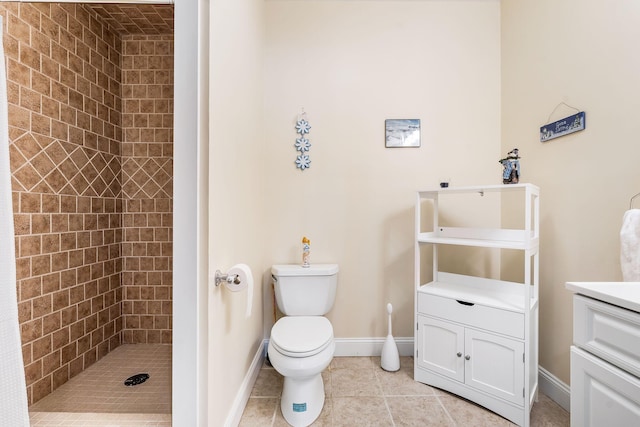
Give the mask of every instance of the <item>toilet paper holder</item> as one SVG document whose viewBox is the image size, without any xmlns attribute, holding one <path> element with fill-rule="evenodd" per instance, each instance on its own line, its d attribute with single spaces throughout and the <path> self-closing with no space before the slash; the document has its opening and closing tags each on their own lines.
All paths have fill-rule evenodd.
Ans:
<svg viewBox="0 0 640 427">
<path fill-rule="evenodd" d="M 226 282 L 232 284 L 240 284 L 240 282 L 239 275 L 235 274 L 223 274 L 220 270 L 216 270 L 215 275 L 215 286 L 219 286 L 221 283 Z"/>
</svg>

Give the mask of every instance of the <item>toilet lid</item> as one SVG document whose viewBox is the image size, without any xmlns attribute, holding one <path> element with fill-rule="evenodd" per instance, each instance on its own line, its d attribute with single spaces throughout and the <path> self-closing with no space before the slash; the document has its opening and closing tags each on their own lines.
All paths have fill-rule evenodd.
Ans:
<svg viewBox="0 0 640 427">
<path fill-rule="evenodd" d="M 271 343 L 277 348 L 280 353 L 292 357 L 308 357 L 321 351 L 329 345 L 333 339 L 333 331 L 332 326 L 328 319 L 322 316 L 287 316 L 278 320 L 271 330 Z"/>
</svg>

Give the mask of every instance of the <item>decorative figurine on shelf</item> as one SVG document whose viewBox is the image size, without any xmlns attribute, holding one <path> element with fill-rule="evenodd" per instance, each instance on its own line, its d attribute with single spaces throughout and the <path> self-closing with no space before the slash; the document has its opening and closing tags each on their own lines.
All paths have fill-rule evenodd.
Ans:
<svg viewBox="0 0 640 427">
<path fill-rule="evenodd" d="M 302 260 L 302 267 L 306 268 L 310 267 L 310 241 L 307 237 L 303 237 L 302 240 L 303 247 Z"/>
<path fill-rule="evenodd" d="M 512 151 L 508 152 L 507 156 L 499 161 L 503 167 L 503 172 L 502 176 L 503 180 L 503 184 L 515 184 L 519 182 L 520 174 L 520 165 L 519 161 L 520 157 L 518 148 L 514 148 Z"/>
</svg>

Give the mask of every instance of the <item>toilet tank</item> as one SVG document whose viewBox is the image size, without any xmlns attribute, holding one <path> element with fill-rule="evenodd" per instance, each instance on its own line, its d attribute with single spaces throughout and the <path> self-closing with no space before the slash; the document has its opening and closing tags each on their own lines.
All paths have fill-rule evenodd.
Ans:
<svg viewBox="0 0 640 427">
<path fill-rule="evenodd" d="M 274 281 L 275 294 L 278 307 L 282 313 L 288 316 L 304 315 L 308 316 L 323 315 L 330 311 L 334 303 L 337 284 L 338 264 L 313 264 L 309 267 L 303 267 L 299 265 L 274 265 L 271 270 Z"/>
</svg>

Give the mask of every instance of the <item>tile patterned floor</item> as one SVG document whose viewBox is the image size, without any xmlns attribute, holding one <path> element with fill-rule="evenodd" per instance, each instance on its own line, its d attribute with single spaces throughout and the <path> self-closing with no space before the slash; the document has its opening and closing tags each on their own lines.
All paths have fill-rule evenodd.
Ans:
<svg viewBox="0 0 640 427">
<path fill-rule="evenodd" d="M 326 398 L 324 409 L 312 426 L 422 426 L 463 426 L 467 427 L 514 426 L 509 421 L 470 402 L 443 391 L 414 381 L 413 376 L 413 360 L 410 356 L 401 358 L 401 369 L 397 372 L 387 372 L 380 369 L 380 357 L 335 357 L 328 369 L 323 372 Z M 284 427 L 288 425 L 282 416 L 279 405 L 283 381 L 282 376 L 266 364 L 261 370 L 240 423 L 241 427 Z M 532 427 L 552 427 L 569 426 L 569 414 L 546 396 L 541 395 L 532 411 L 531 422 Z"/>
<path fill-rule="evenodd" d="M 136 344 L 120 346 L 86 370 L 29 408 L 31 422 L 32 426 L 171 426 L 171 345 L 159 344 Z M 151 376 L 146 382 L 132 387 L 124 386 L 124 380 L 137 373 L 147 373 Z"/>
<path fill-rule="evenodd" d="M 150 426 L 171 427 L 171 345 L 122 345 L 91 367 L 30 408 L 31 426 L 36 427 L 72 426 L 93 427 L 146 427 Z M 475 427 L 512 426 L 510 422 L 472 403 L 440 390 L 413 381 L 413 358 L 401 357 L 401 371 L 390 373 L 380 369 L 380 357 L 336 357 L 322 375 L 325 383 L 326 402 L 322 413 L 312 426 L 423 426 L 471 426 Z M 266 364 L 261 370 L 240 423 L 241 427 L 284 427 L 288 425 L 282 417 L 279 407 L 283 377 Z M 569 414 L 544 395 L 541 395 L 532 412 L 532 427 L 552 427 L 569 426 Z M 133 388 L 122 386 L 124 378 L 143 371 L 150 373 L 150 380 Z"/>
</svg>

